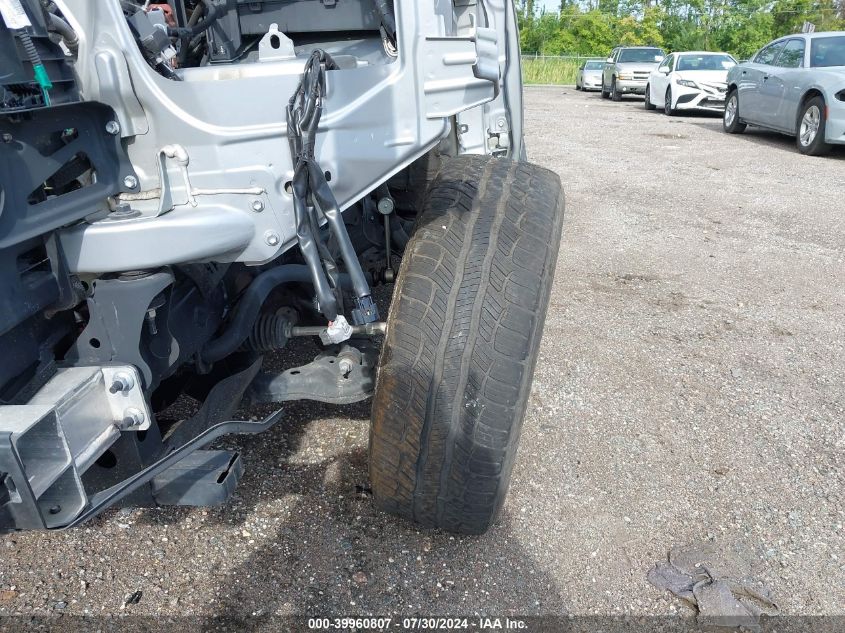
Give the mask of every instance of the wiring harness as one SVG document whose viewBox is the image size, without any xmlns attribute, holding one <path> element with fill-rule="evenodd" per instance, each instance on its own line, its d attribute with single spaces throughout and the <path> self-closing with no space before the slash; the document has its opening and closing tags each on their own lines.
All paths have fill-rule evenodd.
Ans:
<svg viewBox="0 0 845 633">
<path fill-rule="evenodd" d="M 355 305 L 351 312 L 352 323 L 359 325 L 375 322 L 379 318 L 377 308 L 372 298 L 370 288 L 347 231 L 336 199 L 329 185 L 325 174 L 315 158 L 315 144 L 326 92 L 326 71 L 339 69 L 337 65 L 328 53 L 320 49 L 313 51 L 305 65 L 299 84 L 288 104 L 286 112 L 289 144 L 294 166 L 294 175 L 291 182 L 298 243 L 310 272 L 321 312 L 332 324 L 343 318 L 343 296 L 340 285 L 340 272 L 331 251 L 321 236 L 320 223 L 324 218 L 336 243 L 354 289 Z"/>
</svg>

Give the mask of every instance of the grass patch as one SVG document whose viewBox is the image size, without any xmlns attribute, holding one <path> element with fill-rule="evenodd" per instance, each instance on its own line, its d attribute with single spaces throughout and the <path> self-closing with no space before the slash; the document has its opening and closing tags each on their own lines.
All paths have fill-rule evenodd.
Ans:
<svg viewBox="0 0 845 633">
<path fill-rule="evenodd" d="M 537 58 L 527 56 L 522 58 L 523 80 L 525 84 L 557 84 L 574 85 L 577 71 L 583 60 L 575 59 L 541 57 Z"/>
</svg>

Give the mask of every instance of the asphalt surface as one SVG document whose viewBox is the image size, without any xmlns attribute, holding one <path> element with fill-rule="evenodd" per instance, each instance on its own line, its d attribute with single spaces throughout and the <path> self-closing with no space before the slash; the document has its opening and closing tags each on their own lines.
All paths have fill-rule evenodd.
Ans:
<svg viewBox="0 0 845 633">
<path fill-rule="evenodd" d="M 0 614 L 263 615 L 441 614 L 692 614 L 689 606 L 647 584 L 646 573 L 673 546 L 704 542 L 751 551 L 759 579 L 787 614 L 845 614 L 845 547 L 843 481 L 845 386 L 845 216 L 842 209 L 844 151 L 826 159 L 799 156 L 791 139 L 754 130 L 736 138 L 722 133 L 719 117 L 672 117 L 644 110 L 641 99 L 614 103 L 564 88 L 527 88 L 526 121 L 530 159 L 558 171 L 569 196 L 562 250 L 513 484 L 499 525 L 483 537 L 464 538 L 422 530 L 376 511 L 367 492 L 368 403 L 343 408 L 300 403 L 288 407 L 288 422 L 266 435 L 224 443 L 242 448 L 247 472 L 232 502 L 213 509 L 144 509 L 115 511 L 68 533 L 25 533 L 0 537 Z"/>
</svg>

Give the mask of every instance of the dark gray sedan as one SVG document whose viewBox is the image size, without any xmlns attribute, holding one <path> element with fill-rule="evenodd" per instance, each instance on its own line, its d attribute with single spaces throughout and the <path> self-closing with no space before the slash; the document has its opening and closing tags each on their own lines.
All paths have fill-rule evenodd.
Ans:
<svg viewBox="0 0 845 633">
<path fill-rule="evenodd" d="M 758 52 L 751 59 L 732 68 L 728 75 L 728 89 L 723 124 L 727 133 L 741 133 L 748 124 L 770 129 L 795 136 L 799 152 L 811 155 L 821 155 L 829 151 L 834 144 L 845 144 L 845 31 L 789 35 L 773 41 Z"/>
</svg>

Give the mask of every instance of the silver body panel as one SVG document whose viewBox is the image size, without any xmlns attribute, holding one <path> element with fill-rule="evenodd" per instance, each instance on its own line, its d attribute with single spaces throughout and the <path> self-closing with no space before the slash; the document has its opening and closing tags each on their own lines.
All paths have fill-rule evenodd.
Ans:
<svg viewBox="0 0 845 633">
<path fill-rule="evenodd" d="M 63 230 L 61 240 L 72 272 L 96 274 L 210 260 L 258 265 L 271 261 L 296 244 L 292 199 L 284 187 L 292 179 L 292 166 L 283 108 L 296 86 L 308 51 L 297 51 L 297 57 L 246 64 L 183 69 L 181 82 L 168 81 L 147 66 L 124 21 L 118 0 L 61 0 L 57 3 L 81 37 L 76 71 L 86 99 L 104 102 L 115 109 L 139 183 L 126 200 L 141 216 L 122 220 L 96 220 Z M 347 208 L 449 136 L 457 115 L 459 152 L 522 156 L 522 105 L 514 11 L 510 0 L 486 0 L 487 26 L 479 26 L 485 13 L 474 3 L 455 8 L 450 1 L 419 3 L 406 0 L 395 3 L 400 46 L 397 59 L 363 64 L 328 73 L 328 95 L 316 147 L 321 166 L 331 174 L 331 185 L 341 208 Z M 163 148 L 176 144 L 184 149 L 187 162 L 164 156 Z"/>
</svg>

